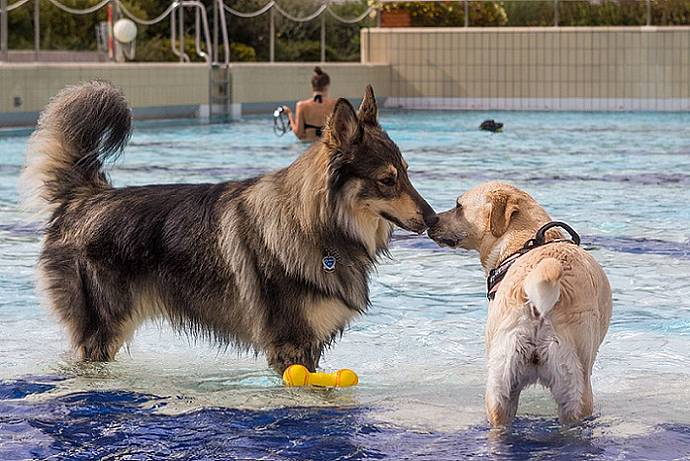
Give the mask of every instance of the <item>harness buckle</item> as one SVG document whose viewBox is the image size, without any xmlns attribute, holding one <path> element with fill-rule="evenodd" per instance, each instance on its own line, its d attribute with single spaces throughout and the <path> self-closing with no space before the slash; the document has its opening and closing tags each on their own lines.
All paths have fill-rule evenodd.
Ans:
<svg viewBox="0 0 690 461">
<path fill-rule="evenodd" d="M 540 228 L 536 233 L 534 238 L 528 240 L 521 249 L 505 258 L 497 267 L 490 270 L 487 279 L 487 299 L 490 301 L 494 299 L 498 286 L 514 262 L 528 252 L 536 248 L 550 243 L 565 242 L 569 242 L 579 246 L 581 241 L 580 237 L 574 229 L 564 222 L 556 221 L 551 221 Z M 567 231 L 571 236 L 571 240 L 558 239 L 547 242 L 545 240 L 545 232 L 554 227 L 560 227 Z"/>
</svg>

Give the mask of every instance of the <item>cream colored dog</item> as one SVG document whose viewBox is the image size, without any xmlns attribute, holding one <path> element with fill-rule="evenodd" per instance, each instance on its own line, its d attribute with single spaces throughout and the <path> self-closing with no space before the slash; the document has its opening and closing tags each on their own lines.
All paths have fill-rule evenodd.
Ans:
<svg viewBox="0 0 690 461">
<path fill-rule="evenodd" d="M 486 337 L 488 376 L 486 395 L 486 408 L 489 421 L 495 427 L 509 424 L 516 413 L 520 392 L 528 385 L 539 383 L 550 389 L 558 405 L 560 419 L 564 422 L 576 421 L 592 414 L 593 404 L 591 373 L 598 349 L 606 334 L 612 311 L 612 302 L 609 282 L 601 266 L 580 246 L 564 241 L 538 246 L 516 258 L 495 290 L 495 297 L 489 304 Z M 550 218 L 543 208 L 528 194 L 510 185 L 499 183 L 485 183 L 463 194 L 457 201 L 457 206 L 438 215 L 438 222 L 429 229 L 428 235 L 440 245 L 477 250 L 487 275 L 524 246 Z M 555 227 L 545 233 L 545 242 L 562 239 L 564 235 Z"/>
</svg>

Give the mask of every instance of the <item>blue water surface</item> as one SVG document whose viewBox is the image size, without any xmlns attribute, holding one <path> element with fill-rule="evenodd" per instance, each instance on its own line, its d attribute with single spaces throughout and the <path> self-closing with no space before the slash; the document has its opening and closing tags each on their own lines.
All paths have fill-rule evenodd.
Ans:
<svg viewBox="0 0 690 461">
<path fill-rule="evenodd" d="M 486 312 L 483 274 L 476 254 L 439 248 L 424 236 L 395 232 L 390 257 L 382 262 L 372 281 L 372 309 L 354 323 L 323 360 L 324 369 L 353 368 L 361 375 L 359 387 L 336 390 L 287 389 L 266 366 L 264 358 L 193 341 L 170 330 L 163 322 L 146 324 L 112 364 L 86 364 L 75 361 L 63 330 L 43 307 L 34 286 L 34 269 L 40 245 L 39 225 L 19 211 L 17 186 L 27 135 L 0 136 L 0 460 L 31 459 L 175 459 L 356 460 L 360 459 L 481 460 L 690 460 L 690 230 L 690 114 L 617 113 L 382 112 L 381 121 L 408 160 L 413 183 L 438 211 L 452 206 L 459 193 L 485 180 L 505 180 L 527 190 L 557 219 L 570 223 L 582 236 L 584 246 L 600 261 L 610 278 L 614 294 L 614 317 L 594 369 L 595 416 L 578 426 L 559 426 L 552 399 L 539 387 L 524 392 L 515 426 L 505 434 L 489 431 L 483 413 L 484 369 L 483 331 Z M 249 177 L 287 165 L 306 147 L 288 137 L 274 138 L 269 117 L 250 117 L 237 123 L 209 126 L 186 120 L 168 125 L 139 123 L 123 158 L 109 170 L 117 186 L 167 182 L 219 181 Z M 505 133 L 493 134 L 476 130 L 485 117 L 505 122 Z"/>
<path fill-rule="evenodd" d="M 343 408 L 286 407 L 268 411 L 225 408 L 207 408 L 176 415 L 160 414 L 160 405 L 141 406 L 161 400 L 155 396 L 123 391 L 92 391 L 73 393 L 36 402 L 0 400 L 0 426 L 3 437 L 19 439 L 19 443 L 6 442 L 0 449 L 1 459 L 53 459 L 90 460 L 95 459 L 204 460 L 251 459 L 271 460 L 450 459 L 484 459 L 491 460 L 536 459 L 568 460 L 585 459 L 636 459 L 677 460 L 689 455 L 690 425 L 660 424 L 648 435 L 624 438 L 592 436 L 594 422 L 590 421 L 576 427 L 565 429 L 552 419 L 519 418 L 509 433 L 492 434 L 484 423 L 458 432 L 423 432 L 372 422 L 368 414 L 376 409 L 359 407 Z M 15 388 L 24 398 L 27 382 L 18 380 L 0 384 L 0 390 Z M 33 386 L 34 393 L 47 392 L 50 388 Z"/>
</svg>

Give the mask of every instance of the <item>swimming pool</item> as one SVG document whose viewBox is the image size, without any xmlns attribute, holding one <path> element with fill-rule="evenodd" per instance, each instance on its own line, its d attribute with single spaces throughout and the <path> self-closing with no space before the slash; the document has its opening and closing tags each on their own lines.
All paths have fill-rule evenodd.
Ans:
<svg viewBox="0 0 690 461">
<path fill-rule="evenodd" d="M 359 372 L 361 384 L 355 388 L 335 390 L 285 389 L 260 358 L 190 342 L 163 325 L 150 324 L 140 330 L 128 351 L 123 350 L 115 363 L 83 365 L 72 361 L 63 331 L 39 304 L 32 279 L 40 242 L 35 225 L 22 219 L 17 207 L 16 185 L 27 137 L 0 137 L 0 459 L 229 459 L 303 460 L 358 459 L 574 459 L 657 460 L 690 459 L 690 246 L 690 114 L 586 113 L 383 112 L 382 123 L 407 157 L 414 185 L 438 211 L 451 207 L 458 193 L 484 180 L 504 179 L 530 191 L 555 218 L 571 224 L 608 273 L 613 287 L 614 316 L 594 369 L 595 417 L 580 426 L 562 429 L 555 420 L 555 407 L 546 391 L 534 387 L 523 394 L 516 423 L 510 435 L 492 436 L 483 412 L 484 364 L 483 331 L 486 307 L 483 276 L 477 254 L 439 248 L 425 237 L 395 232 L 390 259 L 383 261 L 373 279 L 371 313 L 354 323 L 321 363 L 325 369 L 349 367 Z M 123 159 L 111 171 L 116 185 L 168 182 L 218 181 L 247 177 L 288 164 L 305 148 L 288 137 L 273 137 L 270 118 L 261 117 L 227 125 L 204 126 L 190 121 L 172 125 L 139 125 Z M 476 127 L 487 117 L 505 122 L 503 134 L 480 132 Z"/>
</svg>

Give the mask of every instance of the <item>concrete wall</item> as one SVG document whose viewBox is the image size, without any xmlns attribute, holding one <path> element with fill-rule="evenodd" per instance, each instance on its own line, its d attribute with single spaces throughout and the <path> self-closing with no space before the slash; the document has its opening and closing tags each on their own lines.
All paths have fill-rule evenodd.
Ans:
<svg viewBox="0 0 690 461">
<path fill-rule="evenodd" d="M 34 124 L 38 114 L 52 96 L 65 86 L 89 79 L 104 79 L 109 80 L 122 87 L 138 118 L 166 118 L 199 116 L 200 107 L 208 104 L 209 99 L 208 86 L 208 66 L 201 64 L 151 63 L 132 64 L 90 63 L 53 64 L 49 63 L 5 63 L 0 66 L 0 126 L 25 126 Z"/>
<path fill-rule="evenodd" d="M 385 62 L 391 64 L 391 86 L 387 105 L 414 108 L 572 110 L 690 110 L 690 27 L 599 27 L 595 28 L 446 28 L 362 29 L 362 62 L 373 63 Z"/>
<path fill-rule="evenodd" d="M 345 97 L 357 102 L 363 96 L 366 85 L 371 83 L 378 97 L 383 99 L 390 94 L 390 68 L 387 64 L 331 63 L 316 64 L 310 63 L 237 63 L 230 66 L 232 89 L 232 111 L 234 115 L 265 112 L 279 104 L 285 104 L 309 97 L 312 93 L 310 84 L 314 66 L 319 65 L 331 78 L 330 95 L 334 97 Z"/>
<path fill-rule="evenodd" d="M 107 63 L 3 63 L 0 67 L 0 127 L 34 125 L 40 111 L 58 91 L 68 85 L 91 79 L 106 79 L 123 88 L 137 118 L 167 118 L 207 116 L 209 100 L 209 68 L 203 64 L 157 63 L 118 64 Z M 310 81 L 315 63 L 248 63 L 231 65 L 229 71 L 231 86 L 231 110 L 234 117 L 254 113 L 269 113 L 278 104 L 290 104 L 311 95 Z M 321 66 L 332 77 L 331 95 L 350 98 L 355 102 L 362 97 L 367 82 L 373 84 L 377 94 L 382 100 L 390 93 L 390 67 L 384 64 L 366 65 L 355 63 L 326 63 Z"/>
<path fill-rule="evenodd" d="M 8 55 L 8 62 L 17 62 L 28 63 L 37 61 L 42 63 L 51 62 L 69 63 L 84 62 L 107 62 L 108 58 L 107 53 L 95 51 L 71 51 L 49 50 L 40 50 L 37 56 L 33 50 L 9 50 Z"/>
</svg>

